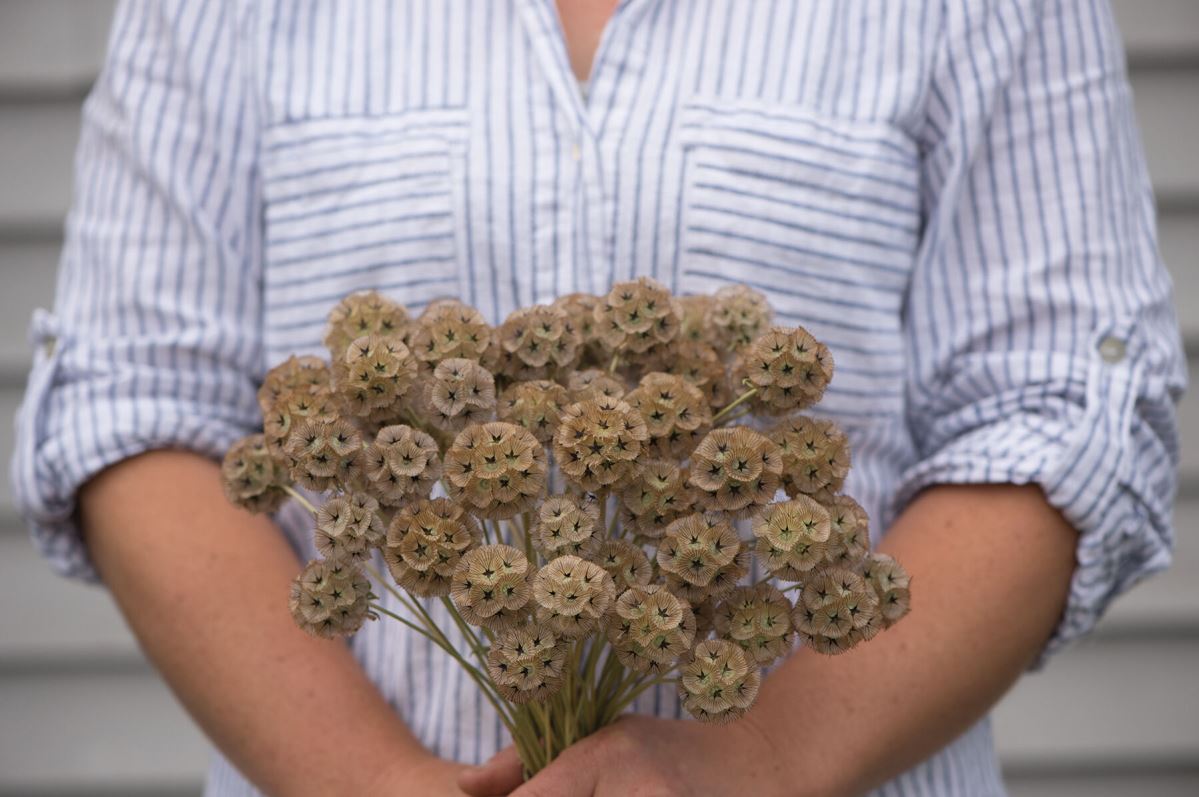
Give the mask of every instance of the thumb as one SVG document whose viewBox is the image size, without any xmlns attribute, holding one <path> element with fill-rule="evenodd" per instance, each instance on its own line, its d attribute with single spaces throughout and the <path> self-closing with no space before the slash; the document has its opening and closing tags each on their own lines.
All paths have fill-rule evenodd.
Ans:
<svg viewBox="0 0 1199 797">
<path fill-rule="evenodd" d="M 523 783 L 522 765 L 514 747 L 509 746 L 498 753 L 482 765 L 463 770 L 458 779 L 458 787 L 472 797 L 495 797 L 499 795 L 507 795 Z"/>
</svg>

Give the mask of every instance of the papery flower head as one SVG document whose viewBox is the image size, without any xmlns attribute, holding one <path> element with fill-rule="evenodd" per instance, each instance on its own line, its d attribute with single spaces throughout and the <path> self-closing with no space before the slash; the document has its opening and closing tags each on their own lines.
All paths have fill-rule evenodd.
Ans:
<svg viewBox="0 0 1199 797">
<path fill-rule="evenodd" d="M 536 369 L 544 376 L 561 369 L 571 367 L 577 361 L 583 340 L 581 334 L 563 309 L 549 305 L 537 305 L 519 309 L 508 316 L 498 330 L 500 346 L 529 368 Z"/>
<path fill-rule="evenodd" d="M 264 434 L 255 434 L 243 438 L 233 445 L 225 455 L 221 470 L 223 488 L 228 501 L 253 513 L 268 513 L 276 511 L 286 500 L 288 496 L 283 487 L 289 483 L 288 474 L 267 448 Z"/>
<path fill-rule="evenodd" d="M 407 309 L 373 290 L 349 294 L 335 306 L 329 314 L 323 343 L 329 351 L 333 361 L 338 362 L 342 360 L 347 349 L 352 342 L 364 336 L 381 336 L 403 340 L 411 322 Z"/>
<path fill-rule="evenodd" d="M 741 543 L 731 523 L 717 514 L 694 513 L 677 519 L 670 524 L 659 544 L 656 558 L 661 571 L 693 587 L 706 588 L 712 584 L 718 573 L 734 563 L 741 548 Z"/>
<path fill-rule="evenodd" d="M 687 603 L 662 586 L 656 585 L 634 586 L 623 591 L 616 600 L 607 619 L 607 636 L 620 661 L 626 668 L 639 672 L 671 666 L 693 643 L 695 631 L 695 617 Z"/>
<path fill-rule="evenodd" d="M 448 358 L 440 361 L 435 367 L 430 378 L 424 380 L 418 408 L 420 415 L 437 429 L 448 432 L 459 431 L 472 423 L 481 423 L 491 418 L 496 406 L 496 390 L 493 375 L 476 361 L 463 358 Z"/>
<path fill-rule="evenodd" d="M 453 572 L 450 595 L 461 617 L 470 624 L 485 627 L 493 631 L 501 631 L 515 626 L 527 617 L 532 591 L 531 583 L 532 567 L 524 553 L 514 547 L 503 544 L 492 544 L 472 549 L 462 556 Z"/>
<path fill-rule="evenodd" d="M 829 513 L 825 506 L 808 496 L 801 495 L 791 500 L 770 505 L 759 510 L 753 518 L 752 529 L 757 541 L 756 552 L 764 567 L 775 577 L 787 581 L 802 581 L 805 575 L 824 563 L 827 559 L 832 528 Z"/>
<path fill-rule="evenodd" d="M 599 515 L 597 501 L 565 495 L 555 495 L 547 498 L 539 507 L 537 519 L 532 530 L 534 545 L 548 558 L 569 554 L 592 559 L 598 552 L 602 538 L 599 532 Z"/>
<path fill-rule="evenodd" d="M 653 575 L 653 568 L 645 552 L 638 546 L 626 540 L 610 539 L 603 542 L 594 558 L 595 562 L 605 569 L 614 580 L 618 594 L 631 587 L 649 585 Z"/>
<path fill-rule="evenodd" d="M 842 488 L 850 466 L 850 452 L 848 439 L 833 421 L 800 415 L 781 421 L 767 435 L 779 445 L 783 466 L 783 487 L 792 498 L 801 494 L 810 495 L 821 501 L 829 501 Z"/>
<path fill-rule="evenodd" d="M 793 633 L 791 621 L 792 605 L 784 593 L 769 583 L 761 583 L 754 586 L 737 587 L 727 594 L 716 608 L 714 616 L 715 631 L 719 637 L 736 643 L 745 650 L 751 662 L 761 666 L 767 666 L 785 655 L 791 648 Z"/>
<path fill-rule="evenodd" d="M 416 321 L 410 335 L 410 347 L 417 359 L 432 366 L 448 358 L 461 358 L 479 361 L 491 342 L 491 328 L 477 310 L 453 299 L 443 299 L 429 305 Z"/>
<path fill-rule="evenodd" d="M 869 524 L 867 512 L 856 500 L 846 494 L 838 494 L 824 504 L 830 515 L 831 533 L 825 559 L 831 564 L 849 567 L 854 566 L 867 555 L 869 547 Z"/>
<path fill-rule="evenodd" d="M 756 698 L 761 682 L 759 670 L 751 665 L 743 649 L 734 643 L 721 639 L 703 641 L 697 644 L 682 668 L 679 679 L 679 693 L 684 709 L 696 719 L 704 722 L 723 723 L 730 722 L 744 715 Z"/>
<path fill-rule="evenodd" d="M 329 365 L 318 356 L 292 356 L 268 371 L 257 393 L 259 408 L 266 415 L 281 397 L 295 392 L 311 394 L 328 393 L 330 387 L 331 375 Z"/>
<path fill-rule="evenodd" d="M 774 327 L 756 338 L 743 350 L 737 373 L 757 391 L 752 400 L 756 409 L 771 414 L 778 414 L 808 407 L 820 400 L 833 374 L 833 359 L 826 345 L 819 342 L 801 327 L 793 328 Z"/>
<path fill-rule="evenodd" d="M 363 444 L 357 428 L 347 420 L 333 417 L 307 419 L 293 428 L 284 447 L 284 453 L 291 459 L 290 474 L 294 481 L 310 489 L 321 492 L 353 483 L 360 476 L 364 459 Z"/>
<path fill-rule="evenodd" d="M 521 704 L 532 701 L 543 702 L 557 692 L 562 684 L 567 652 L 550 627 L 543 623 L 530 623 L 499 632 L 487 655 L 488 674 L 502 696 L 511 703 Z"/>
<path fill-rule="evenodd" d="M 649 460 L 643 463 L 638 474 L 620 492 L 622 522 L 640 538 L 656 540 L 664 534 L 668 525 L 676 519 L 691 512 L 696 499 L 693 488 L 689 485 L 687 471 L 674 462 L 666 460 Z"/>
<path fill-rule="evenodd" d="M 735 513 L 742 513 L 770 502 L 778 489 L 781 480 L 782 462 L 778 446 L 767 437 L 749 427 L 735 426 L 715 429 L 708 433 L 694 450 L 691 457 L 690 481 L 699 491 L 699 503 L 708 510 Z"/>
<path fill-rule="evenodd" d="M 802 640 L 818 652 L 831 655 L 841 653 L 874 636 L 880 628 L 879 600 L 872 587 L 858 574 L 845 568 L 829 567 L 815 572 L 806 580 L 792 615 L 792 623 Z"/>
<path fill-rule="evenodd" d="M 571 372 L 568 377 L 566 386 L 572 403 L 588 400 L 597 400 L 601 398 L 622 399 L 627 392 L 625 384 L 621 380 L 605 371 L 598 369 L 588 369 Z"/>
<path fill-rule="evenodd" d="M 599 624 L 615 597 L 615 584 L 611 576 L 597 564 L 572 555 L 565 555 L 553 559 L 538 570 L 533 581 L 533 596 L 538 605 L 537 620 L 547 623 L 556 634 L 566 638 L 577 638 L 591 633 Z"/>
<path fill-rule="evenodd" d="M 644 352 L 656 345 L 669 342 L 677 336 L 681 323 L 681 311 L 677 302 L 666 287 L 649 277 L 642 277 L 633 281 L 616 283 L 594 310 L 596 333 L 607 349 L 619 352 Z"/>
<path fill-rule="evenodd" d="M 315 539 L 316 548 L 326 560 L 344 560 L 361 561 L 367 558 L 371 550 L 381 545 L 386 535 L 386 530 L 379 503 L 375 498 L 363 493 L 355 493 L 336 496 L 326 501 L 317 511 Z"/>
<path fill-rule="evenodd" d="M 388 528 L 384 550 L 384 559 L 392 576 L 401 587 L 418 596 L 427 597 L 449 595 L 453 576 L 464 553 L 481 543 L 482 534 L 476 522 L 460 505 L 445 498 L 419 500 L 405 507 L 394 516 Z"/>
<path fill-rule="evenodd" d="M 910 585 L 911 579 L 905 569 L 893 558 L 887 554 L 872 552 L 862 562 L 860 568 L 861 575 L 873 589 L 879 600 L 879 611 L 883 628 L 889 628 L 905 616 L 910 609 L 911 602 Z"/>
<path fill-rule="evenodd" d="M 703 341 L 707 339 L 707 322 L 708 315 L 714 303 L 713 297 L 708 294 L 692 294 L 683 296 L 677 298 L 681 312 L 681 321 L 680 338 L 693 341 Z"/>
<path fill-rule="evenodd" d="M 644 418 L 624 401 L 605 397 L 571 404 L 564 412 L 553 440 L 554 452 L 561 471 L 572 483 L 589 492 L 597 492 L 607 488 L 617 488 L 626 483 L 635 475 L 637 468 L 636 460 L 644 454 L 649 437 Z"/>
<path fill-rule="evenodd" d="M 595 325 L 595 308 L 603 299 L 591 294 L 573 293 L 562 296 L 553 302 L 553 306 L 561 310 L 566 314 L 570 326 L 578 333 L 581 343 L 579 366 L 606 365 Z"/>
<path fill-rule="evenodd" d="M 445 480 L 447 493 L 481 518 L 507 519 L 530 509 L 544 491 L 546 475 L 545 449 L 529 431 L 518 425 L 502 422 L 471 425 L 458 434 L 445 455 Z"/>
<path fill-rule="evenodd" d="M 289 607 L 294 620 L 301 629 L 314 636 L 328 639 L 352 634 L 358 630 L 366 619 L 375 619 L 369 602 L 374 598 L 370 583 L 358 565 L 345 561 L 324 561 L 317 560 L 309 563 L 291 583 Z"/>
<path fill-rule="evenodd" d="M 442 477 L 442 465 L 436 442 L 425 432 L 403 425 L 385 426 L 378 431 L 373 442 L 365 449 L 364 460 L 365 488 L 381 503 L 395 508 L 415 499 L 428 497 L 434 484 Z"/>
<path fill-rule="evenodd" d="M 331 420 L 337 417 L 336 407 L 331 390 L 327 384 L 323 388 L 312 390 L 305 388 L 292 390 L 279 396 L 264 413 L 264 436 L 267 447 L 277 455 L 282 455 L 286 443 L 295 427 L 308 420 Z"/>
<path fill-rule="evenodd" d="M 659 366 L 663 371 L 680 376 L 700 390 L 711 407 L 720 407 L 729 403 L 733 397 L 727 367 L 717 351 L 705 342 L 688 339 L 676 341 L 670 354 Z"/>
<path fill-rule="evenodd" d="M 773 313 L 765 294 L 744 285 L 730 285 L 720 288 L 712 297 L 712 303 L 708 310 L 705 321 L 705 327 L 709 335 L 709 340 L 717 349 L 735 351 L 743 348 L 769 327 Z"/>
<path fill-rule="evenodd" d="M 336 361 L 333 371 L 333 385 L 335 394 L 349 413 L 355 417 L 376 423 L 385 423 L 396 419 L 399 401 L 411 390 L 417 375 L 417 361 L 399 336 L 370 335 L 357 338 L 348 344 L 340 360 Z"/>
<path fill-rule="evenodd" d="M 680 376 L 659 372 L 651 372 L 642 377 L 637 387 L 626 395 L 624 400 L 644 418 L 649 437 L 648 450 L 651 455 L 663 458 L 685 458 L 711 426 L 711 414 L 710 407 L 703 393 Z"/>
<path fill-rule="evenodd" d="M 525 428 L 542 443 L 549 443 L 559 424 L 562 412 L 572 402 L 564 386 L 548 380 L 534 380 L 514 383 L 504 390 L 497 403 L 497 416 L 499 420 L 518 424 Z"/>
</svg>

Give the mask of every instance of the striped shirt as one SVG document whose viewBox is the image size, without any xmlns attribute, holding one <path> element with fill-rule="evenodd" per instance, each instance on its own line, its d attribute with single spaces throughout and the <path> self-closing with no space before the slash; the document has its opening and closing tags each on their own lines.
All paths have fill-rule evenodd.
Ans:
<svg viewBox="0 0 1199 797">
<path fill-rule="evenodd" d="M 572 75 L 552 0 L 260 0 L 127 2 L 118 11 L 106 66 L 86 104 L 55 309 L 34 315 L 35 363 L 21 412 L 13 481 L 36 543 L 63 573 L 94 575 L 73 520 L 75 489 L 104 466 L 153 447 L 180 446 L 214 456 L 260 424 L 254 390 L 269 365 L 293 353 L 319 353 L 324 313 L 345 293 L 374 287 L 417 309 L 435 297 L 460 296 L 496 323 L 512 310 L 574 291 L 603 292 L 614 281 L 649 274 L 681 292 L 708 292 L 733 282 L 767 291 L 782 323 L 804 325 L 832 348 L 838 372 L 820 408 L 848 431 L 855 457 L 846 490 L 868 509 L 876 539 L 920 488 L 937 483 L 1036 483 L 1081 533 L 1069 604 L 1047 652 L 1088 631 L 1114 596 L 1169 563 L 1179 445 L 1174 406 L 1186 379 L 1170 282 L 1157 253 L 1152 199 L 1133 116 L 1119 36 L 1104 0 L 624 0 L 601 40 L 586 98 Z M 392 623 L 372 623 L 352 641 L 361 664 L 420 739 L 439 755 L 475 763 L 507 743 L 497 718 L 454 664 Z M 881 791 L 885 795 L 996 795 L 1004 793 L 986 720 Z M 257 793 L 218 755 L 208 785 L 213 796 Z M 291 506 L 278 519 L 301 555 L 311 555 L 308 519 Z M 640 697 L 636 710 L 678 717 L 678 699 L 667 689 Z"/>
</svg>

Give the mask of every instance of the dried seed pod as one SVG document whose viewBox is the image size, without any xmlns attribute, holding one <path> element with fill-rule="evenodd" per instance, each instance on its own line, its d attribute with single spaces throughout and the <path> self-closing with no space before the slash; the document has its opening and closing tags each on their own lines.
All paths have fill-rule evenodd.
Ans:
<svg viewBox="0 0 1199 797">
<path fill-rule="evenodd" d="M 669 342 L 677 336 L 681 322 L 681 310 L 677 302 L 666 287 L 649 277 L 642 277 L 633 281 L 616 283 L 594 310 L 597 335 L 609 351 L 642 353 L 658 344 Z"/>
<path fill-rule="evenodd" d="M 255 434 L 243 438 L 234 444 L 225 455 L 221 469 L 223 489 L 228 500 L 235 505 L 254 513 L 270 513 L 275 511 L 286 501 L 288 496 L 283 487 L 289 484 L 288 474 L 276 461 L 268 449 L 263 434 Z"/>
<path fill-rule="evenodd" d="M 598 399 L 605 397 L 612 399 L 622 399 L 627 392 L 625 384 L 619 379 L 603 370 L 594 369 L 571 372 L 566 385 L 572 403 Z"/>
<path fill-rule="evenodd" d="M 388 529 L 383 554 L 391 575 L 401 587 L 416 595 L 424 597 L 444 596 L 450 593 L 453 576 L 463 554 L 481 542 L 482 534 L 474 519 L 459 505 L 445 498 L 419 500 L 407 506 L 395 515 Z"/>
<path fill-rule="evenodd" d="M 727 640 L 705 640 L 697 644 L 682 669 L 679 680 L 679 693 L 684 709 L 697 720 L 723 724 L 737 719 L 745 714 L 756 698 L 761 682 L 759 670 L 750 666 L 743 649 Z"/>
<path fill-rule="evenodd" d="M 863 560 L 860 572 L 879 598 L 879 611 L 882 628 L 890 628 L 907 614 L 910 609 L 911 596 L 910 591 L 910 576 L 896 560 L 887 554 L 872 552 Z"/>
<path fill-rule="evenodd" d="M 615 597 L 615 585 L 611 576 L 597 564 L 571 555 L 554 558 L 538 571 L 533 581 L 533 596 L 538 605 L 537 616 L 539 621 L 547 623 L 554 632 L 564 638 L 578 638 L 591 633 L 599 624 Z"/>
<path fill-rule="evenodd" d="M 616 539 L 603 541 L 594 560 L 610 574 L 614 580 L 618 593 L 635 586 L 648 586 L 653 576 L 651 563 L 645 553 L 640 547 L 625 540 Z"/>
<path fill-rule="evenodd" d="M 651 460 L 643 463 L 638 475 L 622 489 L 620 495 L 622 512 L 621 517 L 625 528 L 633 530 L 639 537 L 652 540 L 659 539 L 672 521 L 691 512 L 695 502 L 694 490 L 689 486 L 687 471 L 679 467 L 675 462 L 663 460 Z"/>
<path fill-rule="evenodd" d="M 660 585 L 632 586 L 620 594 L 607 618 L 607 636 L 620 661 L 626 668 L 639 672 L 669 667 L 691 646 L 695 632 L 695 616 L 685 602 Z"/>
<path fill-rule="evenodd" d="M 713 306 L 714 300 L 712 296 L 707 294 L 695 294 L 678 297 L 678 301 L 681 309 L 681 323 L 680 338 L 693 341 L 705 341 L 707 336 L 706 329 L 707 317 Z"/>
<path fill-rule="evenodd" d="M 351 343 L 364 336 L 381 336 L 403 340 L 411 322 L 407 309 L 373 290 L 349 294 L 335 306 L 329 314 L 324 340 L 324 344 L 330 353 L 333 362 L 341 361 Z"/>
<path fill-rule="evenodd" d="M 561 645 L 551 629 L 544 624 L 538 623 L 515 627 L 499 633 L 487 654 L 488 673 L 501 695 L 512 703 L 542 702 L 553 696 L 562 685 L 566 656 L 565 647 Z"/>
<path fill-rule="evenodd" d="M 523 427 L 503 422 L 470 425 L 458 434 L 445 455 L 445 479 L 447 492 L 477 516 L 490 519 L 507 519 L 530 509 L 545 490 L 546 458 L 544 447 Z"/>
<path fill-rule="evenodd" d="M 668 527 L 659 545 L 656 558 L 662 571 L 696 587 L 708 587 L 721 569 L 733 564 L 741 547 L 741 543 L 731 523 L 716 514 L 693 513 L 673 521 Z"/>
<path fill-rule="evenodd" d="M 279 396 L 264 414 L 264 433 L 266 445 L 271 452 L 285 461 L 283 449 L 294 428 L 307 420 L 333 420 L 337 415 L 331 391 L 327 385 L 319 390 L 297 389 Z"/>
<path fill-rule="evenodd" d="M 766 582 L 753 586 L 737 587 L 730 592 L 716 608 L 714 619 L 715 631 L 719 637 L 733 641 L 745 650 L 751 662 L 761 666 L 767 666 L 785 655 L 791 648 L 793 636 L 791 620 L 792 604 L 780 590 Z"/>
<path fill-rule="evenodd" d="M 712 296 L 712 302 L 705 319 L 705 328 L 709 334 L 709 342 L 719 351 L 736 351 L 745 347 L 769 327 L 773 313 L 766 296 L 760 292 L 744 285 L 730 285 L 721 288 Z"/>
<path fill-rule="evenodd" d="M 328 364 L 318 356 L 293 356 L 268 371 L 257 393 L 259 407 L 264 414 L 268 414 L 277 401 L 283 396 L 295 392 L 305 393 L 315 395 L 330 390 L 331 374 Z"/>
<path fill-rule="evenodd" d="M 486 422 L 492 415 L 496 405 L 496 392 L 494 379 L 491 373 L 476 361 L 462 358 L 448 358 L 440 361 L 434 369 L 431 378 L 424 382 L 419 405 L 419 414 L 437 429 L 448 432 L 460 431 L 469 424 Z"/>
<path fill-rule="evenodd" d="M 521 425 L 543 444 L 549 444 L 557 428 L 563 411 L 572 402 L 564 386 L 548 380 L 515 382 L 503 391 L 497 404 L 497 415 L 500 420 Z"/>
<path fill-rule="evenodd" d="M 833 359 L 826 345 L 819 342 L 801 327 L 793 328 L 774 327 L 753 340 L 743 352 L 737 373 L 757 391 L 752 400 L 754 407 L 763 413 L 778 414 L 808 407 L 820 400 L 833 374 Z"/>
<path fill-rule="evenodd" d="M 479 361 L 490 344 L 491 338 L 491 328 L 477 310 L 456 300 L 444 299 L 429 305 L 416 321 L 410 335 L 411 348 L 417 359 L 432 366 L 448 358 L 461 358 Z"/>
<path fill-rule="evenodd" d="M 590 366 L 607 365 L 595 326 L 595 308 L 602 301 L 601 297 L 582 293 L 573 293 L 561 297 L 554 302 L 553 306 L 563 311 L 567 316 L 569 325 L 578 333 L 581 342 L 578 365 L 583 367 Z"/>
<path fill-rule="evenodd" d="M 565 410 L 553 441 L 554 452 L 563 474 L 573 483 L 582 489 L 591 492 L 618 488 L 632 479 L 637 470 L 636 460 L 643 455 L 649 437 L 644 419 L 624 401 L 606 398 L 577 402 Z"/>
<path fill-rule="evenodd" d="M 711 411 L 704 394 L 681 377 L 660 372 L 652 372 L 643 376 L 637 387 L 625 396 L 625 401 L 644 417 L 649 437 L 648 450 L 651 455 L 663 458 L 685 459 L 711 427 Z"/>
<path fill-rule="evenodd" d="M 676 342 L 670 357 L 661 364 L 661 370 L 680 376 L 700 390 L 704 395 L 710 407 L 721 407 L 729 403 L 734 396 L 726 366 L 719 354 L 712 346 L 701 341 L 684 339 Z"/>
<path fill-rule="evenodd" d="M 392 425 L 380 429 L 364 453 L 365 488 L 385 506 L 397 507 L 414 500 L 428 497 L 434 484 L 442 477 L 442 465 L 436 442 L 429 434 L 405 425 Z"/>
<path fill-rule="evenodd" d="M 294 620 L 300 628 L 311 635 L 327 639 L 354 634 L 366 620 L 376 618 L 370 607 L 370 601 L 374 598 L 369 581 L 358 566 L 346 561 L 329 562 L 316 560 L 309 563 L 292 582 L 290 594 L 289 607 Z"/>
<path fill-rule="evenodd" d="M 860 575 L 844 568 L 833 567 L 816 571 L 806 580 L 792 615 L 792 623 L 803 641 L 819 652 L 827 654 L 841 653 L 872 637 L 879 629 L 879 600 L 874 591 Z"/>
<path fill-rule="evenodd" d="M 531 307 L 519 309 L 510 314 L 499 328 L 499 340 L 502 348 L 529 368 L 538 370 L 542 375 L 547 375 L 560 369 L 569 368 L 577 361 L 582 343 L 582 336 L 572 323 L 566 312 L 558 307 L 546 305 L 536 305 Z"/>
<path fill-rule="evenodd" d="M 715 630 L 716 612 L 720 599 L 707 598 L 691 605 L 696 619 L 696 630 L 695 641 L 700 641 L 709 637 L 711 633 Z"/>
<path fill-rule="evenodd" d="M 377 499 L 362 493 L 335 496 L 324 503 L 317 512 L 315 539 L 316 548 L 328 561 L 339 560 L 361 561 L 367 558 L 371 549 L 381 546 L 386 534 L 385 526 Z"/>
<path fill-rule="evenodd" d="M 778 489 L 781 480 L 782 462 L 778 447 L 772 440 L 747 427 L 719 428 L 709 432 L 692 453 L 690 477 L 691 484 L 699 490 L 699 503 L 707 510 L 744 514 L 770 502 Z"/>
<path fill-rule="evenodd" d="M 334 393 L 349 413 L 355 417 L 375 423 L 393 421 L 398 414 L 400 400 L 409 392 L 417 377 L 417 361 L 398 335 L 392 336 L 369 335 L 358 338 L 348 344 L 341 359 L 337 361 L 333 370 Z"/>
<path fill-rule="evenodd" d="M 593 500 L 579 499 L 567 495 L 549 496 L 541 505 L 538 511 L 538 518 L 532 530 L 534 545 L 548 558 L 571 554 L 590 559 L 598 552 L 601 542 L 599 531 L 599 515 L 597 503 Z"/>
<path fill-rule="evenodd" d="M 495 631 L 502 631 L 516 626 L 527 617 L 532 591 L 530 580 L 532 575 L 530 563 L 522 552 L 508 544 L 483 545 L 470 550 L 462 556 L 453 572 L 450 595 L 460 615 L 466 622 Z"/>
<path fill-rule="evenodd" d="M 803 493 L 822 501 L 830 501 L 842 487 L 850 467 L 850 452 L 848 438 L 833 421 L 800 415 L 781 421 L 767 435 L 779 444 L 783 465 L 783 487 L 792 498 Z"/>
<path fill-rule="evenodd" d="M 867 555 L 869 548 L 869 525 L 867 513 L 859 503 L 848 495 L 841 494 L 824 504 L 830 516 L 831 532 L 826 553 L 826 560 L 833 565 L 849 567 L 854 566 Z"/>
<path fill-rule="evenodd" d="M 770 505 L 762 509 L 753 517 L 752 530 L 758 541 L 756 551 L 765 568 L 775 577 L 785 581 L 802 581 L 805 575 L 825 562 L 828 554 L 831 526 L 829 513 L 825 506 L 808 496 L 801 495 L 794 499 Z"/>
<path fill-rule="evenodd" d="M 363 445 L 358 430 L 348 420 L 334 418 L 312 418 L 305 420 L 293 429 L 285 444 L 284 451 L 291 461 L 290 474 L 294 481 L 310 489 L 320 492 L 355 483 L 361 472 L 364 459 Z"/>
</svg>

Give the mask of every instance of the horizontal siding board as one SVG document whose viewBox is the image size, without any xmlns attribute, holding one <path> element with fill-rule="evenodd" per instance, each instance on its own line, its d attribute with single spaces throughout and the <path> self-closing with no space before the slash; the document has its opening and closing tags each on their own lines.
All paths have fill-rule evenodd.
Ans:
<svg viewBox="0 0 1199 797">
<path fill-rule="evenodd" d="M 1078 770 L 1052 773 L 1008 773 L 1006 779 L 1010 797 L 1128 797 L 1133 794 L 1155 797 L 1195 797 L 1199 792 L 1199 768 L 1188 771 L 1157 771 L 1151 768 L 1142 768 L 1138 771 L 1096 773 Z"/>
<path fill-rule="evenodd" d="M 3 0 L 0 4 L 0 96 L 15 94 L 19 96 L 73 93 L 78 94 L 94 79 L 103 57 L 113 5 L 112 0 Z"/>
<path fill-rule="evenodd" d="M 0 241 L 0 276 L 6 288 L 0 291 L 0 385 L 23 382 L 31 361 L 31 351 L 28 343 L 27 334 L 32 307 L 48 307 L 52 304 L 60 247 L 59 240 L 56 236 L 46 241 Z"/>
<path fill-rule="evenodd" d="M 1199 130 L 1199 68 L 1133 71 L 1131 77 L 1134 101 L 1154 189 L 1163 202 L 1194 201 L 1199 194 L 1199 158 L 1194 157 L 1194 137 Z"/>
<path fill-rule="evenodd" d="M 1160 250 L 1174 282 L 1175 292 L 1175 305 L 1179 313 L 1180 324 L 1189 349 L 1195 354 L 1199 353 L 1199 207 L 1188 209 L 1164 210 L 1160 213 L 1158 222 Z"/>
<path fill-rule="evenodd" d="M 1192 0 L 1113 0 L 1115 16 L 1131 60 L 1135 63 L 1161 61 L 1193 60 L 1199 58 L 1199 4 Z"/>
</svg>

